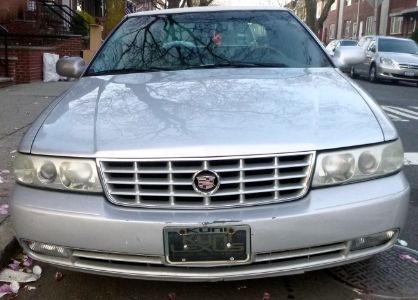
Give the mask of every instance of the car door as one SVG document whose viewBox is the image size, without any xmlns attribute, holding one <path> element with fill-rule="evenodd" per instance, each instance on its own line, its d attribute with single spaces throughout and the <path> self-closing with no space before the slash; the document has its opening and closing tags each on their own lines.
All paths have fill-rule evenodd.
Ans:
<svg viewBox="0 0 418 300">
<path fill-rule="evenodd" d="M 369 43 L 371 39 L 371 37 L 369 36 L 365 36 L 360 39 L 358 43 L 358 46 L 362 48 L 362 50 L 366 53 L 367 48 Z M 356 73 L 364 75 L 364 71 L 365 69 L 364 64 L 359 64 L 355 66 L 355 69 Z"/>
<path fill-rule="evenodd" d="M 369 73 L 369 70 L 372 63 L 375 59 L 376 54 L 377 50 L 377 43 L 376 39 L 373 39 L 369 44 L 369 45 L 366 51 L 366 60 L 364 64 L 364 69 L 365 75 Z"/>
</svg>

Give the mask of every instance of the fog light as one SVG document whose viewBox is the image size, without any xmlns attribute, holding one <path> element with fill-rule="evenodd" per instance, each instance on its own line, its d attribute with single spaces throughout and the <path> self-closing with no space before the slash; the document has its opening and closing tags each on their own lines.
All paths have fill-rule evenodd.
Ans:
<svg viewBox="0 0 418 300">
<path fill-rule="evenodd" d="M 31 241 L 27 241 L 27 246 L 34 252 L 40 254 L 57 257 L 69 257 L 70 254 L 68 248 L 60 246 Z"/>
<path fill-rule="evenodd" d="M 367 236 L 352 240 L 352 244 L 351 245 L 350 250 L 353 251 L 369 248 L 379 246 L 384 244 L 388 242 L 397 234 L 397 230 L 392 230 L 384 232 L 375 234 Z"/>
</svg>

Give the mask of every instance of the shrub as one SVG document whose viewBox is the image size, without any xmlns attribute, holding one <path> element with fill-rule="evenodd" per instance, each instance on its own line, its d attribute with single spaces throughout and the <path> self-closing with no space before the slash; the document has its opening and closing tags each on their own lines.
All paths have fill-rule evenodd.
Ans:
<svg viewBox="0 0 418 300">
<path fill-rule="evenodd" d="M 72 20 L 71 31 L 77 34 L 82 34 L 80 35 L 87 36 L 89 33 L 89 29 L 85 27 L 86 25 L 91 24 L 96 24 L 95 18 L 86 12 L 84 11 L 79 11 L 73 16 Z"/>
<path fill-rule="evenodd" d="M 418 43 L 418 28 L 412 33 L 411 38 L 411 39 L 416 40 L 414 41 Z"/>
</svg>

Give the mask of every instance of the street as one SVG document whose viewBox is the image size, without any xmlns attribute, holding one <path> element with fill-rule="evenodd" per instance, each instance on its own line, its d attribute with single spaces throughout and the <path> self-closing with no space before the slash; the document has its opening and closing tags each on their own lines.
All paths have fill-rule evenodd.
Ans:
<svg viewBox="0 0 418 300">
<path fill-rule="evenodd" d="M 367 295 L 380 295 L 390 299 L 395 296 L 414 297 L 418 294 L 416 283 L 418 279 L 418 265 L 397 258 L 408 249 L 397 248 L 367 263 L 362 263 L 345 269 L 321 270 L 298 275 L 274 278 L 233 282 L 207 283 L 180 283 L 136 280 L 99 276 L 65 270 L 40 263 L 43 270 L 41 279 L 29 285 L 37 288 L 32 290 L 22 288 L 17 298 L 21 300 L 34 299 L 50 300 L 55 299 L 174 299 L 180 300 L 187 299 L 214 300 L 219 299 L 275 299 L 370 299 Z M 393 121 L 403 141 L 407 162 L 404 170 L 411 185 L 411 200 L 409 214 L 406 226 L 400 238 L 408 243 L 408 247 L 418 251 L 418 115 L 418 89 L 415 85 L 401 84 L 373 84 L 363 80 L 356 80 L 383 108 Z M 40 110 L 56 96 L 60 90 L 66 89 L 72 83 L 58 83 L 50 93 L 42 90 L 35 91 L 39 97 L 19 101 L 32 92 L 31 85 L 23 85 L 20 91 L 18 86 L 10 88 L 13 99 L 17 101 L 15 109 L 1 115 L 0 141 L 5 143 L 0 147 L 1 169 L 11 169 L 10 159 L 24 130 Z M 364 276 L 370 280 L 367 284 L 348 282 L 346 275 L 374 265 L 369 269 L 375 273 Z M 0 106 L 10 99 L 5 98 L 5 92 L 0 91 Z M 379 290 L 372 285 L 378 282 L 376 274 L 380 274 Z M 5 191 L 0 197 L 0 203 L 8 199 Z M 57 281 L 55 277 L 57 272 L 62 272 L 63 278 Z M 397 289 L 399 282 L 405 285 L 402 292 Z M 409 272 L 407 276 L 401 272 Z M 20 108 L 18 104 L 25 105 Z M 372 299 L 380 299 L 376 296 Z"/>
</svg>

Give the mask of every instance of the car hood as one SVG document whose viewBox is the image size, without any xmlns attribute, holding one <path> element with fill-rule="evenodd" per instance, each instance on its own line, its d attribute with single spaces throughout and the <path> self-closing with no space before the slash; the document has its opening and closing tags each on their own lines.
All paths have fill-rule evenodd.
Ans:
<svg viewBox="0 0 418 300">
<path fill-rule="evenodd" d="M 388 58 L 392 59 L 399 63 L 404 64 L 417 64 L 418 66 L 418 54 L 401 53 L 385 52 L 381 52 L 380 55 L 381 57 Z"/>
<path fill-rule="evenodd" d="M 92 157 L 146 158 L 153 157 L 188 157 L 274 153 L 329 149 L 382 142 L 384 138 L 381 128 L 369 106 L 349 82 L 337 70 L 330 68 L 306 69 L 231 68 L 160 72 L 92 77 L 84 77 L 59 101 L 45 119 L 33 142 L 31 152 L 35 154 Z"/>
</svg>

